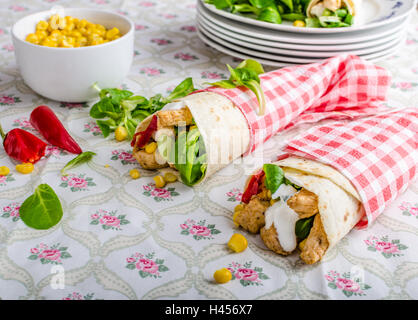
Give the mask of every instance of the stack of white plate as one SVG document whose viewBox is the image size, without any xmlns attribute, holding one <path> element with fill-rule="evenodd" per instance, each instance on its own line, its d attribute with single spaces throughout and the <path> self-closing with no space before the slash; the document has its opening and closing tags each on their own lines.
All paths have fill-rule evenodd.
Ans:
<svg viewBox="0 0 418 320">
<path fill-rule="evenodd" d="M 220 10 L 202 0 L 198 0 L 197 15 L 198 37 L 208 45 L 226 54 L 243 59 L 253 58 L 263 64 L 278 67 L 289 65 L 317 62 L 335 55 L 346 53 L 354 54 L 371 61 L 378 61 L 394 54 L 405 39 L 407 22 L 409 15 L 416 7 L 416 0 L 363 0 L 363 5 L 361 9 L 363 13 L 361 25 L 342 28 L 313 28 L 293 27 L 289 21 L 282 24 L 274 24 L 261 21 Z"/>
</svg>

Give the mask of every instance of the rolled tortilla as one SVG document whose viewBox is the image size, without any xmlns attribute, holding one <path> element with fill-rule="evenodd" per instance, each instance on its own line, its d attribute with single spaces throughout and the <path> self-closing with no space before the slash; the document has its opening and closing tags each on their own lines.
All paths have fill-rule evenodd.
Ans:
<svg viewBox="0 0 418 320">
<path fill-rule="evenodd" d="M 344 6 L 345 6 L 350 14 L 354 17 L 355 16 L 357 11 L 356 8 L 359 8 L 361 0 L 312 0 L 309 4 L 306 9 L 306 15 L 310 18 L 317 16 L 313 11 L 313 8 L 318 5 L 323 5 L 325 9 L 326 8 L 331 9 L 329 10 L 335 11 L 335 9 L 339 9 Z"/>
<path fill-rule="evenodd" d="M 304 262 L 310 264 L 321 260 L 328 250 L 334 246 L 359 222 L 362 216 L 360 196 L 349 180 L 332 167 L 319 162 L 295 157 L 290 157 L 272 164 L 281 167 L 286 178 L 296 185 L 317 196 L 318 213 L 311 215 L 315 216 L 314 225 L 311 230 L 304 247 L 301 251 L 301 257 Z M 268 248 L 279 254 L 287 255 L 295 251 L 296 245 L 295 225 L 298 220 L 302 219 L 299 214 L 292 210 L 286 203 L 289 198 L 285 196 L 285 201 L 276 202 L 268 207 L 264 214 L 265 218 L 265 225 L 260 230 L 261 237 Z"/>
<path fill-rule="evenodd" d="M 155 113 L 158 117 L 161 111 L 174 110 L 187 107 L 192 115 L 195 123 L 199 130 L 204 143 L 207 156 L 208 154 L 206 172 L 196 184 L 202 183 L 204 181 L 214 173 L 226 166 L 246 152 L 249 146 L 250 137 L 250 133 L 247 121 L 240 110 L 227 98 L 219 94 L 211 92 L 200 92 L 185 97 L 175 102 L 166 105 L 162 110 Z M 146 129 L 149 125 L 153 114 L 142 121 L 137 127 L 136 132 L 140 132 Z M 141 164 L 141 157 L 139 149 L 134 146 L 133 155 Z M 166 168 L 157 168 L 163 173 L 170 171 L 180 177 L 176 169 L 164 167 Z M 160 134 L 157 131 L 156 135 Z"/>
</svg>

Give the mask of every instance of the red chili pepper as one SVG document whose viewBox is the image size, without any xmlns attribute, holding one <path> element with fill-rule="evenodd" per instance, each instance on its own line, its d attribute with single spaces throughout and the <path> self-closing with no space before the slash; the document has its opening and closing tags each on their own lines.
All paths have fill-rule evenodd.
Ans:
<svg viewBox="0 0 418 320">
<path fill-rule="evenodd" d="M 248 184 L 246 189 L 243 194 L 242 197 L 241 201 L 248 204 L 251 199 L 251 197 L 259 192 L 259 187 L 263 178 L 265 174 L 263 170 L 260 171 L 260 172 L 252 176 Z"/>
<path fill-rule="evenodd" d="M 149 126 L 143 131 L 135 133 L 132 141 L 131 144 L 132 148 L 136 145 L 137 148 L 141 148 L 145 146 L 150 139 L 152 135 L 157 129 L 158 119 L 156 115 L 154 115 L 151 120 Z"/>
<path fill-rule="evenodd" d="M 45 150 L 47 146 L 45 142 L 41 140 L 31 133 L 27 131 L 17 128 L 13 129 L 6 134 L 5 134 L 0 125 L 0 134 L 3 139 L 3 145 L 6 152 L 10 157 L 18 161 L 26 163 L 35 163 L 42 158 L 45 154 Z"/>
<path fill-rule="evenodd" d="M 42 105 L 33 110 L 30 116 L 30 122 L 41 134 L 49 143 L 53 145 L 61 148 L 71 153 L 78 154 L 82 153 L 82 150 L 75 140 L 69 134 L 55 114 L 49 107 Z"/>
</svg>

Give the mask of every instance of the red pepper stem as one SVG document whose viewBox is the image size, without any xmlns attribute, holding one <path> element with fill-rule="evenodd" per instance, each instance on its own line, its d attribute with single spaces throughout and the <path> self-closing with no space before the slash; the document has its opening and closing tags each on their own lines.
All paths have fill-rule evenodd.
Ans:
<svg viewBox="0 0 418 320">
<path fill-rule="evenodd" d="M 3 140 L 5 139 L 5 134 L 1 125 L 0 123 L 0 134 Z"/>
</svg>

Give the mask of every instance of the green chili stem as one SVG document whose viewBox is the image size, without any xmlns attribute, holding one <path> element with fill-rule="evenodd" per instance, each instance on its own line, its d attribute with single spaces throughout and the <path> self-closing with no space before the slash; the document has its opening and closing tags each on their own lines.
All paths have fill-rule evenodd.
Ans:
<svg viewBox="0 0 418 320">
<path fill-rule="evenodd" d="M 4 140 L 6 135 L 5 134 L 1 125 L 0 123 L 0 134 L 3 140 Z"/>
</svg>

